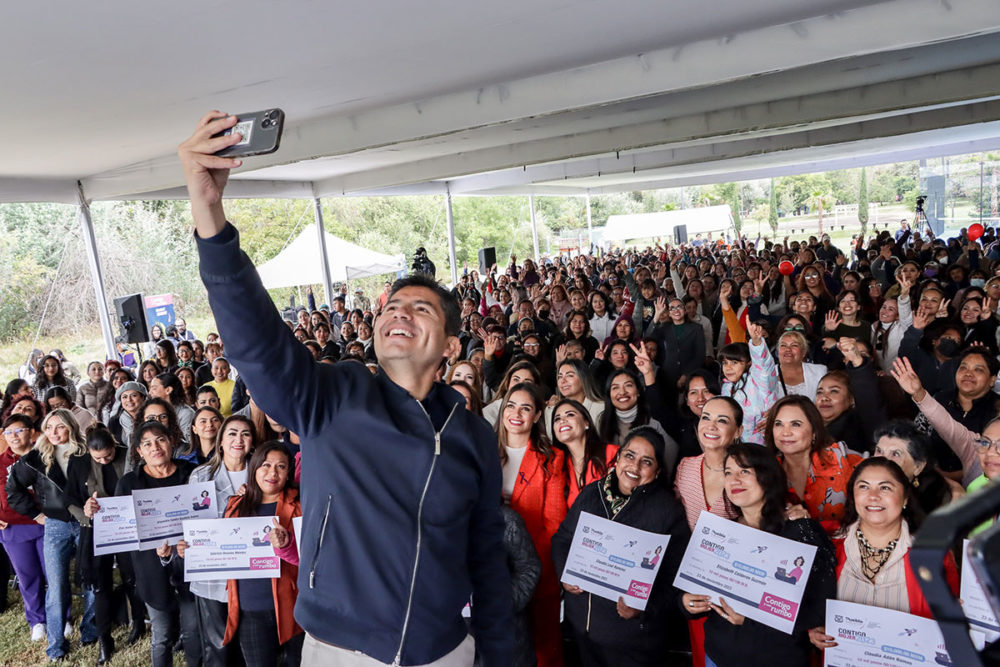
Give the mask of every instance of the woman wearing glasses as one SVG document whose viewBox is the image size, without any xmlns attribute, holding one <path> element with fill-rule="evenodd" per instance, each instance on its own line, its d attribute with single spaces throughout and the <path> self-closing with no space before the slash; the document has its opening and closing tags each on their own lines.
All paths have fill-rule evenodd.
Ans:
<svg viewBox="0 0 1000 667">
<path fill-rule="evenodd" d="M 835 304 L 834 299 L 825 282 L 823 269 L 813 263 L 804 267 L 797 282 L 798 291 L 806 291 L 812 296 L 816 303 L 816 314 L 813 322 L 823 322 L 828 312 L 834 309 Z"/>
<path fill-rule="evenodd" d="M 706 353 L 704 333 L 700 325 L 688 321 L 682 300 L 678 298 L 667 300 L 661 297 L 656 302 L 655 326 L 651 336 L 658 341 L 663 351 L 660 368 L 668 385 L 670 391 L 685 384 L 688 376 L 703 365 Z"/>
<path fill-rule="evenodd" d="M 982 488 L 994 477 L 1000 475 L 1000 418 L 995 418 L 987 423 L 981 434 L 975 433 L 953 418 L 941 404 L 925 390 L 907 358 L 898 358 L 891 374 L 904 390 L 908 393 L 936 431 L 962 461 L 962 484 L 970 493 Z M 991 520 L 973 530 L 973 535 L 984 530 L 993 524 Z"/>
</svg>

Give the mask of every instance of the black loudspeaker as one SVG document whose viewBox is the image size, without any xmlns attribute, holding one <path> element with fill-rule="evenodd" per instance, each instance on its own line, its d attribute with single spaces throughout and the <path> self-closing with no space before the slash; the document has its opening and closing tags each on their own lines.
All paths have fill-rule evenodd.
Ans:
<svg viewBox="0 0 1000 667">
<path fill-rule="evenodd" d="M 675 244 L 683 244 L 688 242 L 688 237 L 686 227 L 686 225 L 678 225 L 674 227 L 674 238 Z"/>
<path fill-rule="evenodd" d="M 479 260 L 479 269 L 481 274 L 485 275 L 496 262 L 496 251 L 494 246 L 480 249 L 478 254 Z"/>
<path fill-rule="evenodd" d="M 146 313 L 144 305 L 144 299 L 142 294 L 134 294 L 128 296 L 116 298 L 114 302 L 116 312 L 120 326 L 121 334 L 118 341 L 125 343 L 137 343 L 148 342 L 150 338 L 149 328 L 147 324 Z"/>
</svg>

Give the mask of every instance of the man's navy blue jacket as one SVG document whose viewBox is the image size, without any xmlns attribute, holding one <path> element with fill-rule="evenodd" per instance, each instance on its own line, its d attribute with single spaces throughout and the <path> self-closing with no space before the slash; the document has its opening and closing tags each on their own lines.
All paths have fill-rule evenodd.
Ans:
<svg viewBox="0 0 1000 667">
<path fill-rule="evenodd" d="M 486 666 L 507 667 L 513 658 L 513 623 L 510 582 L 503 543 L 504 524 L 500 511 L 502 478 L 495 436 L 484 421 L 465 410 L 462 396 L 439 382 L 421 403 L 381 372 L 374 376 L 357 363 L 317 364 L 280 318 L 249 258 L 240 250 L 238 233 L 230 224 L 217 237 L 198 240 L 202 277 L 227 355 L 243 377 L 256 403 L 269 415 L 301 438 L 301 491 L 303 522 L 295 619 L 303 629 L 323 642 L 362 652 L 381 662 L 415 666 L 431 662 L 454 650 L 467 634 L 460 611 L 474 595 L 473 633 Z"/>
</svg>

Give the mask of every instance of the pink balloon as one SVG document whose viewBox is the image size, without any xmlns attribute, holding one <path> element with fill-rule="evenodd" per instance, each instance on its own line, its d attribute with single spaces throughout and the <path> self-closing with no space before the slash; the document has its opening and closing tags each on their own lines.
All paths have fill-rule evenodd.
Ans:
<svg viewBox="0 0 1000 667">
<path fill-rule="evenodd" d="M 984 228 L 980 223 L 976 223 L 971 225 L 968 229 L 967 235 L 970 240 L 974 241 L 978 239 L 983 236 L 984 232 Z"/>
<path fill-rule="evenodd" d="M 780 263 L 778 269 L 781 274 L 787 276 L 791 275 L 794 271 L 794 266 L 791 261 L 785 260 Z"/>
</svg>

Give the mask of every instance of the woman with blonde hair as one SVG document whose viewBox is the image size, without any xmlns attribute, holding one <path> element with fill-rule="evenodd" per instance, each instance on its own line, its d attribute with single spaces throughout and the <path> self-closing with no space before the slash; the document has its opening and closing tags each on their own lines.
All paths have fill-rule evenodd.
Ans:
<svg viewBox="0 0 1000 667">
<path fill-rule="evenodd" d="M 82 506 L 69 505 L 64 493 L 67 483 L 67 473 L 71 457 L 88 456 L 85 443 L 76 420 L 71 412 L 60 408 L 49 413 L 42 422 L 42 433 L 33 449 L 14 464 L 7 482 L 7 496 L 11 508 L 44 526 L 43 554 L 48 586 L 45 599 L 47 646 L 46 653 L 50 660 L 58 660 L 69 652 L 68 636 L 72 633 L 71 624 L 64 625 L 71 602 L 70 565 L 80 537 L 80 518 L 85 517 Z M 97 641 L 93 590 L 85 588 L 83 592 L 84 610 L 81 628 L 81 640 L 84 645 Z"/>
</svg>

